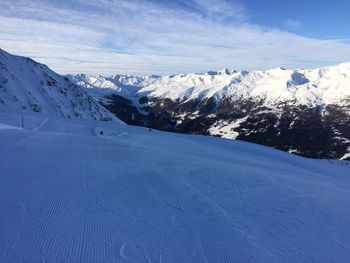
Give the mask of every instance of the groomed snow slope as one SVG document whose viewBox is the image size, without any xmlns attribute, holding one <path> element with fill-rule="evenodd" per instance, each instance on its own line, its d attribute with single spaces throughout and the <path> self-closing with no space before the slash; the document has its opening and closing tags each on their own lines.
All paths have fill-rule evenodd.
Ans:
<svg viewBox="0 0 350 263">
<path fill-rule="evenodd" d="M 20 126 L 20 115 L 0 114 L 0 231 L 0 262 L 246 262 L 348 262 L 350 255 L 350 167 L 341 162 L 309 160 L 257 145 L 208 137 L 165 133 L 113 123 L 105 123 L 89 120 L 46 119 L 36 115 L 25 115 L 26 126 L 24 130 L 14 129 Z"/>
</svg>

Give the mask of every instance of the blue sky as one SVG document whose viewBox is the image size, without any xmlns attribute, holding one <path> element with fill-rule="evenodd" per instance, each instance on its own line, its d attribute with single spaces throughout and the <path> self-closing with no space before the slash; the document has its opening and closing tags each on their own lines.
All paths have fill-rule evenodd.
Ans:
<svg viewBox="0 0 350 263">
<path fill-rule="evenodd" d="M 331 39 L 336 38 L 343 39 L 350 38 L 349 16 L 350 8 L 350 1 L 346 0 L 337 0 L 333 1 L 325 0 L 295 0 L 291 1 L 275 0 L 264 1 L 258 0 L 241 0 L 241 3 L 244 3 L 250 11 L 251 18 L 251 22 L 271 27 L 276 27 L 285 30 L 289 30 L 305 36 L 326 39 Z M 291 26 L 291 28 L 286 21 L 296 21 L 295 27 Z"/>
<path fill-rule="evenodd" d="M 141 75 L 198 72 L 227 68 L 241 70 L 265 69 L 277 67 L 296 68 L 303 68 L 325 66 L 350 61 L 350 30 L 348 16 L 350 9 L 350 1 L 338 0 L 332 2 L 311 0 L 303 1 L 259 0 L 104 0 L 0 0 L 0 47 L 13 53 L 32 57 L 61 73 L 79 73 L 110 75 L 118 73 L 125 73 Z"/>
</svg>

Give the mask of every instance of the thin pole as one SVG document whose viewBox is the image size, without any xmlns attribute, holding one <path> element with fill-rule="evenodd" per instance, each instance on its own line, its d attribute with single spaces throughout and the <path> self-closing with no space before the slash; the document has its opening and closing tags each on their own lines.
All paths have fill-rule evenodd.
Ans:
<svg viewBox="0 0 350 263">
<path fill-rule="evenodd" d="M 22 127 L 24 130 L 24 117 L 22 113 Z"/>
</svg>

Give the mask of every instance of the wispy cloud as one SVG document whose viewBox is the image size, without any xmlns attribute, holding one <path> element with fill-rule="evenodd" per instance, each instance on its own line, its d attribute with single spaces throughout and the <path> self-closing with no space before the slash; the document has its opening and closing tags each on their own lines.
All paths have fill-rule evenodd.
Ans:
<svg viewBox="0 0 350 263">
<path fill-rule="evenodd" d="M 240 4 L 231 2 L 227 2 L 226 0 L 194 0 L 193 3 L 197 10 L 207 18 L 217 22 L 224 22 L 222 21 L 231 22 L 242 22 L 247 20 L 247 16 L 246 12 L 245 7 Z M 187 1 L 190 2 L 192 1 Z"/>
<path fill-rule="evenodd" d="M 245 7 L 225 0 L 181 0 L 168 2 L 164 0 L 67 0 L 63 1 L 47 0 L 1 0 L 0 5 L 0 47 L 8 51 L 33 57 L 62 73 L 81 72 L 92 74 L 109 74 L 121 73 L 144 74 L 166 74 L 184 72 L 202 71 L 226 67 L 238 69 L 259 69 L 282 66 L 287 67 L 311 67 L 336 63 L 350 59 L 350 44 L 337 40 L 323 40 L 308 38 L 282 31 L 250 24 Z"/>
<path fill-rule="evenodd" d="M 302 28 L 302 23 L 300 21 L 292 19 L 287 19 L 284 24 L 285 24 L 285 26 L 289 29 L 293 30 L 297 30 L 301 28 Z"/>
</svg>

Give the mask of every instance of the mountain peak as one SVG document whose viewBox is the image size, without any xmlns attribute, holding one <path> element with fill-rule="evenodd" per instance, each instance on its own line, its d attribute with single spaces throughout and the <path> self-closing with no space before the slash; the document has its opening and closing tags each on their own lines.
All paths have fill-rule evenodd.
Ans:
<svg viewBox="0 0 350 263">
<path fill-rule="evenodd" d="M 99 119 L 108 116 L 113 116 L 105 108 L 98 104 L 94 98 L 66 77 L 60 75 L 54 72 L 45 65 L 26 57 L 16 56 L 0 50 L 0 107 L 4 111 L 27 112 L 33 112 L 65 117 L 70 118 L 82 118 Z M 1 59 L 5 55 L 6 59 Z"/>
<path fill-rule="evenodd" d="M 305 104 L 322 105 L 335 103 L 339 103 L 350 96 L 350 63 L 346 62 L 333 67 L 305 70 L 299 69 L 293 70 L 282 68 L 278 68 L 262 71 L 242 71 L 238 72 L 233 70 L 225 69 L 218 71 L 209 71 L 205 73 L 172 75 L 174 76 L 156 77 L 151 76 L 145 77 L 138 77 L 127 75 L 116 75 L 112 82 L 119 88 L 111 90 L 123 95 L 127 89 L 131 100 L 136 96 L 146 96 L 162 98 L 168 98 L 174 101 L 191 99 L 195 100 L 215 97 L 219 98 L 228 97 L 234 100 L 242 98 L 250 99 L 253 98 L 261 100 L 270 105 L 272 105 L 287 101 L 292 101 L 297 104 Z M 83 81 L 89 83 L 88 78 Z M 99 86 L 106 86 L 103 83 Z"/>
</svg>

